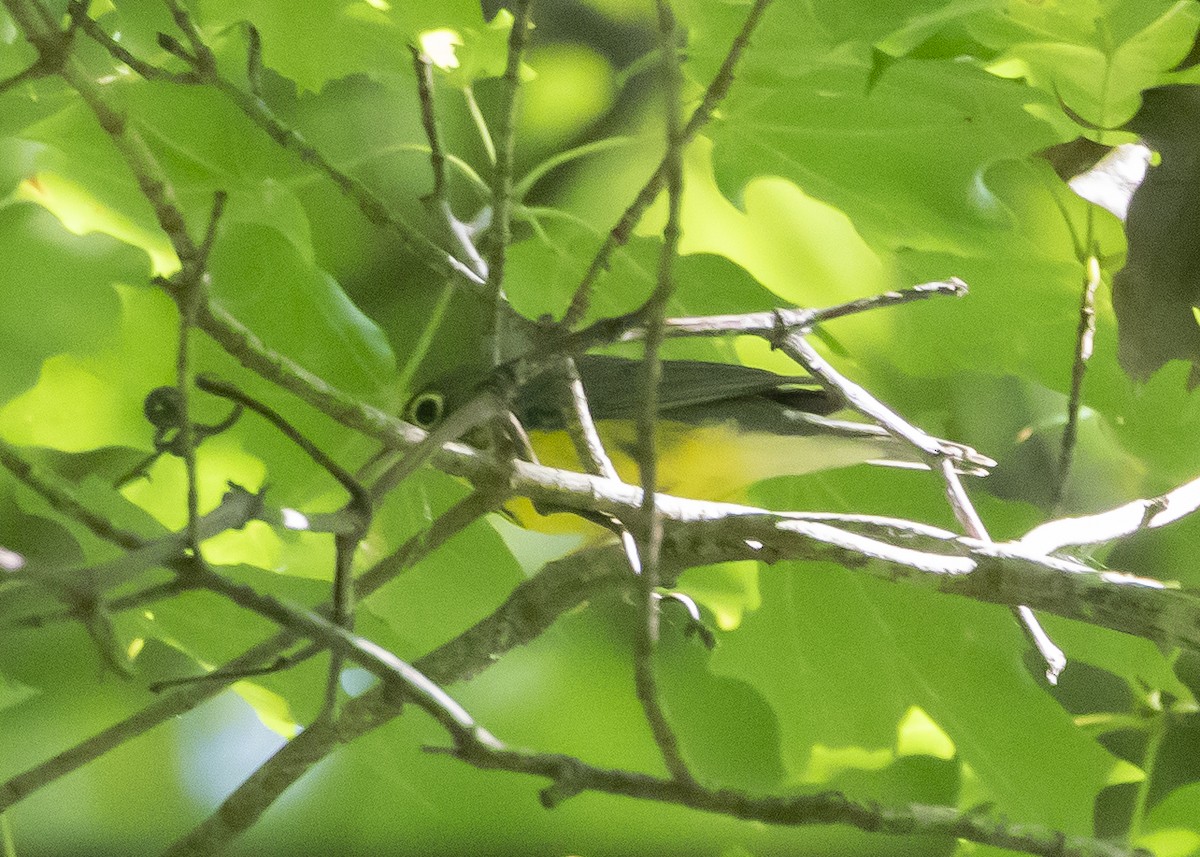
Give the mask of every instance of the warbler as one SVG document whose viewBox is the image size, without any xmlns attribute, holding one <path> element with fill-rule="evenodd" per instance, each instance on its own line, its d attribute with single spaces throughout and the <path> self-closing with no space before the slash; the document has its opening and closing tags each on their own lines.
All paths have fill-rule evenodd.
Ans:
<svg viewBox="0 0 1200 857">
<path fill-rule="evenodd" d="M 841 397 L 815 384 L 810 376 L 784 376 L 766 370 L 738 365 L 690 360 L 663 360 L 661 365 L 656 432 L 658 487 L 662 492 L 701 500 L 738 502 L 750 485 L 768 477 L 805 474 L 868 462 L 923 467 L 915 451 L 877 425 L 829 417 L 846 406 Z M 575 361 L 598 433 L 621 479 L 634 485 L 638 482 L 636 422 L 645 405 L 639 361 L 615 356 L 585 355 Z M 512 407 L 540 464 L 563 469 L 583 470 L 562 416 L 569 403 L 566 385 L 550 372 L 531 381 L 518 391 Z M 405 409 L 404 418 L 429 430 L 470 397 L 475 386 L 461 379 L 435 384 L 411 399 Z M 578 527 L 557 514 L 554 522 L 532 512 L 532 503 L 517 501 L 508 505 L 511 515 L 524 526 L 544 531 L 568 531 Z M 981 473 L 996 463 L 967 446 L 945 441 L 963 472 Z"/>
</svg>

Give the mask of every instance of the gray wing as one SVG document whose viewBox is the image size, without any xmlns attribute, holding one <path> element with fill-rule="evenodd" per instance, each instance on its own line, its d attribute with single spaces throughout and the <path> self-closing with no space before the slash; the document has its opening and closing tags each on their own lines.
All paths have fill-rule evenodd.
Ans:
<svg viewBox="0 0 1200 857">
<path fill-rule="evenodd" d="M 801 376 L 784 376 L 756 368 L 712 362 L 663 360 L 659 396 L 659 414 L 684 422 L 699 423 L 732 419 L 750 426 L 781 433 L 810 433 L 812 427 L 786 418 L 788 410 L 827 415 L 843 406 L 839 400 Z M 636 418 L 643 406 L 639 360 L 601 355 L 585 355 L 576 361 L 594 419 Z M 548 377 L 533 380 L 521 391 L 515 404 L 523 423 L 530 428 L 561 428 L 560 411 L 565 399 L 560 385 Z"/>
</svg>

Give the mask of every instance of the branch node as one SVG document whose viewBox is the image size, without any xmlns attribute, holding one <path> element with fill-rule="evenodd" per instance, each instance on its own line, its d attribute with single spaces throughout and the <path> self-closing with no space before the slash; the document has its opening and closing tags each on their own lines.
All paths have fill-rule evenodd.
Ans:
<svg viewBox="0 0 1200 857">
<path fill-rule="evenodd" d="M 552 810 L 567 800 L 581 793 L 586 787 L 581 778 L 581 772 L 578 765 L 564 762 L 560 767 L 555 782 L 539 792 L 539 801 L 545 809 Z"/>
</svg>

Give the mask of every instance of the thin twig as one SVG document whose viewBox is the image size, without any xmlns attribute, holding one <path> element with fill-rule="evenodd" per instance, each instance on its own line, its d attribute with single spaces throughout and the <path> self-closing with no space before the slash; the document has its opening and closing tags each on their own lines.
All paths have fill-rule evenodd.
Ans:
<svg viewBox="0 0 1200 857">
<path fill-rule="evenodd" d="M 367 404 L 333 385 L 288 357 L 267 347 L 260 337 L 218 304 L 211 301 L 200 307 L 197 324 L 237 361 L 280 388 L 287 390 L 334 420 L 367 436 L 383 442 L 390 447 L 402 449 L 417 445 L 425 436 L 425 432 Z"/>
<path fill-rule="evenodd" d="M 593 791 L 689 807 L 697 810 L 776 825 L 797 826 L 840 824 L 871 832 L 910 836 L 914 833 L 965 840 L 1044 857 L 1152 857 L 1151 852 L 1090 837 L 1071 836 L 1043 827 L 1013 825 L 970 809 L 914 804 L 893 808 L 874 802 L 858 802 L 837 791 L 803 795 L 756 797 L 731 789 L 712 790 L 693 782 L 666 780 L 634 772 L 599 768 L 561 754 L 471 748 L 452 752 L 456 757 L 484 770 L 514 771 L 549 779 L 552 784 L 541 793 L 542 802 L 548 809 L 579 793 Z"/>
<path fill-rule="evenodd" d="M 430 195 L 423 200 L 428 208 L 444 221 L 448 232 L 471 267 L 479 277 L 486 280 L 488 267 L 475 245 L 473 229 L 454 215 L 448 197 L 445 168 L 447 157 L 442 145 L 436 117 L 433 90 L 433 79 L 430 59 L 416 46 L 410 46 L 416 79 L 423 126 L 428 141 L 433 182 L 433 189 Z"/>
<path fill-rule="evenodd" d="M 0 95 L 24 82 L 38 79 L 47 76 L 52 73 L 47 72 L 40 61 L 36 61 L 32 65 L 21 71 L 1 81 L 0 82 Z"/>
<path fill-rule="evenodd" d="M 114 58 L 128 66 L 137 74 L 147 80 L 163 80 L 181 84 L 189 84 L 199 82 L 195 72 L 172 72 L 139 59 L 113 38 L 101 27 L 97 21 L 89 16 L 85 0 L 70 0 L 67 6 L 67 12 L 75 24 L 87 35 L 111 54 Z"/>
<path fill-rule="evenodd" d="M 1196 479 L 1154 498 L 1136 500 L 1115 509 L 1087 516 L 1055 520 L 1040 524 L 1017 542 L 1029 549 L 1049 554 L 1066 546 L 1079 546 L 1100 544 L 1126 537 L 1145 529 L 1155 529 L 1174 522 L 1194 513 L 1200 508 L 1200 479 Z"/>
<path fill-rule="evenodd" d="M 328 472 L 347 492 L 357 505 L 359 512 L 369 512 L 371 504 L 369 495 L 348 471 L 343 468 L 274 409 L 252 397 L 233 385 L 208 375 L 199 375 L 196 380 L 196 385 L 206 392 L 235 402 L 260 415 L 313 459 L 320 467 Z"/>
<path fill-rule="evenodd" d="M 166 0 L 179 27 L 192 46 L 191 52 L 168 35 L 160 34 L 160 45 L 192 67 L 192 72 L 173 74 L 141 62 L 129 66 L 149 79 L 168 78 L 179 84 L 208 84 L 224 94 L 240 110 L 281 146 L 293 150 L 301 160 L 323 173 L 355 204 L 370 223 L 390 231 L 430 270 L 439 276 L 450 279 L 460 276 L 475 284 L 482 284 L 482 277 L 451 254 L 440 248 L 419 230 L 406 223 L 393 213 L 363 184 L 332 164 L 319 150 L 276 118 L 259 95 L 258 84 L 261 44 L 256 28 L 249 29 L 249 56 L 247 72 L 252 91 L 245 92 L 219 73 L 215 59 L 187 10 L 174 0 Z M 128 54 L 95 23 L 82 27 L 86 33 L 119 60 L 127 63 Z M 28 0 L 4 0 L 17 4 Z"/>
<path fill-rule="evenodd" d="M 46 785 L 78 769 L 159 725 L 183 714 L 219 693 L 231 682 L 273 660 L 297 641 L 297 634 L 283 630 L 208 675 L 209 681 L 191 683 L 84 741 L 0 784 L 0 812 L 14 805 Z M 480 512 L 477 504 L 484 495 L 477 491 L 435 521 L 427 533 L 417 534 L 391 555 L 363 574 L 356 582 L 356 596 L 365 598 L 441 546 L 491 507 L 490 503 Z M 454 661 L 475 672 L 489 665 L 491 661 L 478 662 L 470 656 L 476 652 L 461 652 L 454 647 Z M 117 531 L 97 534 L 129 549 L 141 546 L 140 540 L 131 544 Z M 311 646 L 293 657 L 296 661 L 324 649 Z M 73 516 L 85 522 L 94 517 L 90 512 Z M 54 505 L 61 511 L 72 506 L 61 502 Z M 502 632 L 493 632 L 488 638 L 498 638 Z M 320 612 L 331 610 L 330 605 L 322 605 Z M 0 455 L 6 449 L 0 440 Z M 500 621 L 493 615 L 490 622 Z M 514 640 L 514 646 L 524 640 Z"/>
<path fill-rule="evenodd" d="M 193 585 L 177 576 L 164 582 L 149 585 L 140 590 L 102 602 L 97 607 L 111 613 L 115 613 L 144 606 L 176 596 L 193 588 Z M 78 610 L 66 609 L 50 613 L 25 616 L 0 625 L 0 632 L 24 628 L 40 628 L 50 624 L 78 620 Z"/>
<path fill-rule="evenodd" d="M 520 70 L 529 37 L 532 0 L 515 0 L 512 4 L 513 22 L 509 36 L 506 66 L 502 81 L 498 126 L 496 134 L 496 157 L 492 181 L 492 221 L 487 234 L 487 275 L 485 297 L 492 314 L 486 333 L 489 350 L 488 359 L 492 366 L 498 366 L 506 357 L 503 339 L 510 312 L 504 292 L 504 284 L 508 245 L 511 241 L 511 220 L 513 205 L 513 169 L 521 79 Z"/>
<path fill-rule="evenodd" d="M 1067 420 L 1063 433 L 1056 475 L 1052 508 L 1059 509 L 1064 499 L 1071 468 L 1077 438 L 1084 380 L 1092 353 L 1096 326 L 1095 295 L 1101 281 L 1101 270 L 1098 257 L 1094 253 L 1088 256 L 1085 265 L 1087 276 L 1081 294 L 1071 385 L 1068 403 Z"/>
<path fill-rule="evenodd" d="M 355 601 L 364 599 L 412 567 L 469 525 L 499 505 L 500 497 L 483 490 L 470 492 L 464 499 L 433 521 L 428 530 L 418 532 L 388 556 L 381 560 L 353 581 L 353 597 Z M 293 667 L 323 651 L 325 646 L 314 642 L 291 655 L 278 657 L 269 664 L 250 667 L 243 666 L 247 656 L 238 657 L 236 669 L 232 662 L 207 674 L 160 682 L 152 690 L 199 681 L 227 683 L 246 677 L 274 672 Z M 281 648 L 290 643 L 294 638 L 285 631 L 273 638 Z M 329 604 L 323 604 L 314 609 L 321 615 L 335 615 L 336 606 Z"/>
<path fill-rule="evenodd" d="M 132 581 L 148 570 L 157 567 L 174 567 L 192 545 L 192 535 L 185 531 L 171 532 L 159 538 L 143 542 L 141 546 L 111 560 L 64 568 L 30 561 L 18 570 L 7 573 L 5 582 L 25 580 L 46 585 L 57 591 L 77 592 L 93 599 L 105 592 Z M 262 498 L 232 484 L 217 508 L 197 520 L 195 538 L 202 541 L 231 529 L 239 529 L 252 520 L 258 519 Z"/>
<path fill-rule="evenodd" d="M 196 56 L 204 66 L 215 69 L 215 57 L 204 41 L 202 35 L 189 14 L 176 0 L 165 0 L 166 4 L 170 10 L 176 25 L 189 41 Z"/>
<path fill-rule="evenodd" d="M 370 526 L 373 508 L 371 495 L 351 474 L 335 462 L 276 411 L 246 394 L 232 385 L 204 376 L 196 380 L 201 389 L 234 401 L 255 412 L 266 419 L 336 479 L 351 496 L 343 510 L 352 516 L 355 526 L 348 532 L 335 533 L 335 565 L 333 581 L 333 623 L 348 630 L 353 627 L 354 596 L 352 570 L 353 555 Z M 326 691 L 327 709 L 332 710 L 344 654 L 331 650 L 331 661 Z"/>
<path fill-rule="evenodd" d="M 311 643 L 293 655 L 281 655 L 268 664 L 237 670 L 221 670 L 202 675 L 159 680 L 149 684 L 148 688 L 153 694 L 195 683 L 215 682 L 222 688 L 232 682 L 277 673 L 298 665 L 308 658 L 325 650 L 321 644 Z"/>
<path fill-rule="evenodd" d="M 147 540 L 137 534 L 114 526 L 112 522 L 79 502 L 69 489 L 58 480 L 36 471 L 32 464 L 22 457 L 15 447 L 0 438 L 0 464 L 24 484 L 42 497 L 56 511 L 81 523 L 96 536 L 127 550 L 136 550 L 145 546 Z"/>
<path fill-rule="evenodd" d="M 432 198 L 439 202 L 446 201 L 445 165 L 445 154 L 441 144 L 434 106 L 431 62 L 419 47 L 410 45 L 417 85 L 422 122 L 430 148 L 430 158 L 433 181 Z"/>
<path fill-rule="evenodd" d="M 376 644 L 345 629 L 313 611 L 293 606 L 271 596 L 258 592 L 251 587 L 223 578 L 206 565 L 195 574 L 198 584 L 226 597 L 238 605 L 271 619 L 282 626 L 320 642 L 322 646 L 358 664 L 377 677 L 394 692 L 398 691 L 405 701 L 412 702 L 436 719 L 460 747 L 479 745 L 499 749 L 503 746 L 477 723 L 436 684 L 415 668 Z"/>
<path fill-rule="evenodd" d="M 170 241 L 181 263 L 196 258 L 198 249 L 189 236 L 172 187 L 155 156 L 138 131 L 126 121 L 126 117 L 106 103 L 93 79 L 93 75 L 72 56 L 65 55 L 56 71 L 81 97 L 127 163 L 135 178 L 142 193 L 150 204 L 157 220 Z M 48 12 L 35 0 L 3 0 L 13 18 L 31 42 L 37 45 L 50 43 L 57 39 L 61 42 L 67 37 L 48 22 Z"/>
<path fill-rule="evenodd" d="M 576 363 L 572 357 L 563 357 L 561 363 L 562 373 L 566 381 L 569 405 L 561 409 L 563 420 L 577 455 L 586 472 L 620 482 L 620 477 L 599 435 Z M 636 575 L 641 573 L 642 564 L 636 539 L 625 525 L 616 520 L 619 538 L 626 556 L 630 570 Z"/>
<path fill-rule="evenodd" d="M 958 458 L 958 454 L 942 442 L 908 423 L 863 388 L 835 370 L 807 341 L 802 333 L 788 330 L 780 337 L 776 337 L 774 343 L 808 371 L 818 383 L 840 396 L 850 407 L 884 427 L 889 433 L 911 445 L 928 460 L 934 463 L 945 457 Z"/>
<path fill-rule="evenodd" d="M 641 566 L 636 587 L 640 617 L 633 639 L 633 661 L 636 695 L 668 771 L 675 780 L 694 781 L 680 750 L 679 742 L 664 710 L 652 659 L 659 632 L 659 615 L 656 597 L 662 541 L 662 522 L 656 504 L 658 481 L 657 421 L 661 370 L 660 348 L 663 338 L 663 321 L 667 304 L 675 291 L 674 268 L 680 237 L 680 216 L 682 197 L 682 141 L 679 130 L 679 95 L 678 38 L 675 17 L 665 0 L 657 0 L 656 5 L 661 41 L 666 140 L 665 181 L 668 198 L 668 214 L 664 230 L 656 285 L 646 305 L 646 320 L 641 379 L 642 400 L 637 417 L 637 459 L 642 493 L 643 537 L 640 548 Z"/>
<path fill-rule="evenodd" d="M 669 167 L 667 161 L 668 153 L 611 230 L 603 245 L 596 253 L 575 292 L 562 320 L 563 327 L 572 328 L 581 322 L 586 315 L 590 306 L 592 289 L 600 274 L 607 269 L 613 252 L 628 241 L 634 227 L 665 186 Z M 680 135 L 679 146 L 684 148 L 710 120 L 716 108 L 726 95 L 734 79 L 734 71 L 740 59 L 771 0 L 756 0 L 740 31 L 733 41 L 719 70 L 707 89 L 701 103 L 694 112 Z"/>
<path fill-rule="evenodd" d="M 24 82 L 60 73 L 69 56 L 73 43 L 73 37 L 76 31 L 76 25 L 73 20 L 66 31 L 60 31 L 48 12 L 36 3 L 34 11 L 41 20 L 40 27 L 29 18 L 19 18 L 18 21 L 26 21 L 33 25 L 38 31 L 26 30 L 27 40 L 37 51 L 37 59 L 27 68 L 0 82 L 0 94 Z M 17 10 L 9 8 L 11 13 L 17 18 Z"/>
<path fill-rule="evenodd" d="M 476 127 L 490 164 L 495 165 L 497 158 L 496 147 L 486 121 L 475 97 L 473 88 L 469 82 L 463 88 L 463 94 L 471 117 Z"/>
<path fill-rule="evenodd" d="M 556 153 L 531 169 L 513 187 L 513 199 L 522 202 L 535 185 L 546 175 L 559 167 L 578 159 L 590 156 L 609 149 L 633 145 L 637 139 L 630 137 L 610 137 L 585 143 L 570 149 Z"/>
<path fill-rule="evenodd" d="M 729 315 L 671 318 L 664 320 L 664 336 L 669 338 L 699 336 L 759 335 L 774 341 L 782 330 L 804 332 L 819 323 L 863 312 L 890 307 L 935 297 L 961 297 L 967 293 L 967 285 L 960 279 L 952 277 L 824 308 L 813 309 L 779 308 L 771 311 Z M 592 348 L 620 341 L 637 341 L 643 338 L 646 308 L 642 306 L 629 313 L 598 320 L 574 332 L 549 339 L 537 349 L 521 358 L 530 364 L 528 368 L 512 370 L 515 377 L 522 380 L 536 373 L 547 360 L 560 353 L 579 354 Z"/>
<path fill-rule="evenodd" d="M 961 452 L 909 424 L 863 388 L 843 376 L 831 367 L 807 341 L 802 333 L 792 331 L 784 334 L 780 347 L 808 371 L 823 385 L 841 394 L 851 407 L 880 424 L 892 435 L 910 444 L 924 455 L 932 468 L 941 474 L 945 483 L 947 498 L 956 517 L 969 535 L 982 541 L 991 542 L 986 529 L 970 501 L 955 469 L 955 461 L 961 457 Z M 1042 656 L 1047 668 L 1046 678 L 1053 685 L 1066 664 L 1065 654 L 1054 644 L 1030 610 L 1022 604 L 1013 610 L 1023 630 Z"/>
<path fill-rule="evenodd" d="M 708 316 L 668 318 L 664 322 L 664 336 L 669 338 L 743 335 L 752 334 L 760 335 L 776 334 L 781 327 L 791 330 L 806 330 L 825 322 L 864 312 L 893 307 L 936 297 L 961 297 L 967 294 L 967 285 L 957 277 L 892 291 L 823 308 L 783 308 L 762 312 Z M 639 340 L 644 334 L 640 327 L 634 327 L 619 334 L 616 341 L 629 342 Z M 597 323 L 612 329 L 612 319 Z"/>
<path fill-rule="evenodd" d="M 946 494 L 953 512 L 969 537 L 991 544 L 991 538 L 969 498 L 952 461 L 948 458 L 942 458 L 939 469 L 946 487 Z M 1043 660 L 1046 667 L 1045 677 L 1051 685 L 1056 684 L 1067 663 L 1065 653 L 1053 641 L 1031 609 L 1024 605 L 1017 605 L 1011 609 L 1020 626 Z"/>
<path fill-rule="evenodd" d="M 175 300 L 179 316 L 179 324 L 176 367 L 176 388 L 178 392 L 179 421 L 177 442 L 178 452 L 185 465 L 186 483 L 187 530 L 193 555 L 200 558 L 200 544 L 197 537 L 198 501 L 196 444 L 198 440 L 191 417 L 192 359 L 192 335 L 199 305 L 207 299 L 207 263 L 227 197 L 222 190 L 215 195 L 206 231 L 192 258 L 181 259 L 183 266 L 180 272 L 170 281 L 169 292 Z"/>
</svg>

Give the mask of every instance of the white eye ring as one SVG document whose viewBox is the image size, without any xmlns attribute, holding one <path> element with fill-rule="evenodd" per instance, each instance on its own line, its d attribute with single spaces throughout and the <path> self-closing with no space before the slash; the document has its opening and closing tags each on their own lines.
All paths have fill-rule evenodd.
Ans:
<svg viewBox="0 0 1200 857">
<path fill-rule="evenodd" d="M 436 426 L 442 419 L 444 415 L 445 399 L 441 393 L 434 391 L 425 391 L 412 398 L 406 407 L 404 413 L 405 418 L 422 429 L 428 430 Z"/>
</svg>

